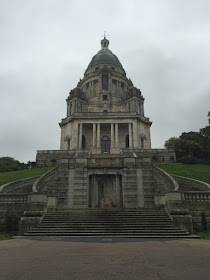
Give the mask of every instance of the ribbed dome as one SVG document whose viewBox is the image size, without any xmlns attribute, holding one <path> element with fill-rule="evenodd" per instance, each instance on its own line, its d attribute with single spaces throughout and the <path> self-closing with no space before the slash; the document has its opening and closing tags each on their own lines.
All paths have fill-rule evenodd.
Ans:
<svg viewBox="0 0 210 280">
<path fill-rule="evenodd" d="M 116 55 L 115 55 L 108 49 L 103 49 L 99 51 L 92 59 L 88 67 L 89 67 L 102 63 L 111 63 L 119 66 L 122 67 L 122 66 L 119 60 Z"/>
</svg>

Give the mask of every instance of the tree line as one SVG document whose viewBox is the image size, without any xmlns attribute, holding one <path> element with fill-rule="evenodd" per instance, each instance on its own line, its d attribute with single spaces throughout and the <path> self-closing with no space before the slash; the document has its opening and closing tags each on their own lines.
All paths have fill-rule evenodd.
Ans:
<svg viewBox="0 0 210 280">
<path fill-rule="evenodd" d="M 28 161 L 26 164 L 18 161 L 11 157 L 1 157 L 0 160 L 0 171 L 1 173 L 6 172 L 21 170 L 32 168 L 36 166 L 36 164 L 37 163 L 33 162 Z"/>
<path fill-rule="evenodd" d="M 199 132 L 183 132 L 178 138 L 174 137 L 171 138 L 166 141 L 164 146 L 168 149 L 173 148 L 175 149 L 176 157 L 178 162 L 187 163 L 203 163 L 210 164 L 210 112 L 208 112 L 208 115 L 209 125 L 205 127 L 200 129 Z"/>
</svg>

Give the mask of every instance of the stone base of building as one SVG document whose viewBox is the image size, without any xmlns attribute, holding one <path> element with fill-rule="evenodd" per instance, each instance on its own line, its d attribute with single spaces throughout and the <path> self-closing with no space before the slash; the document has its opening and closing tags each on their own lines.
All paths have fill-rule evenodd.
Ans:
<svg viewBox="0 0 210 280">
<path fill-rule="evenodd" d="M 166 161 L 174 160 L 175 156 L 174 151 L 160 150 L 135 150 L 125 149 L 119 154 L 90 154 L 89 150 L 59 151 L 38 151 L 37 156 L 37 166 L 49 166 L 56 163 L 58 170 L 57 178 L 52 181 L 47 187 L 46 191 L 50 197 L 57 196 L 57 208 L 67 209 L 90 208 L 109 208 L 113 207 L 136 208 L 154 208 L 154 188 L 155 182 L 153 177 L 151 161 L 154 155 L 159 159 Z"/>
</svg>

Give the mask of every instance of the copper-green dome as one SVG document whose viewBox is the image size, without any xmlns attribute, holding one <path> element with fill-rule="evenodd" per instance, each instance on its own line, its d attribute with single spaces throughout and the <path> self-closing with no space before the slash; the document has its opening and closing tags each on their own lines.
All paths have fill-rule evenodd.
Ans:
<svg viewBox="0 0 210 280">
<path fill-rule="evenodd" d="M 90 67 L 98 64 L 105 63 L 109 63 L 117 65 L 121 67 L 122 67 L 122 66 L 119 60 L 116 55 L 115 55 L 108 49 L 103 49 L 99 51 L 92 59 L 88 67 Z"/>
</svg>

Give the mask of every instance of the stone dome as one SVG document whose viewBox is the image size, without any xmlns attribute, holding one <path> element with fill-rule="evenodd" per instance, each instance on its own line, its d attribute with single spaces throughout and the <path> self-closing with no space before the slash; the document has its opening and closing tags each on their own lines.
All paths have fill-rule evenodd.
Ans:
<svg viewBox="0 0 210 280">
<path fill-rule="evenodd" d="M 122 66 L 119 60 L 116 55 L 115 55 L 108 49 L 103 49 L 99 51 L 92 59 L 88 67 L 90 67 L 98 64 L 105 63 L 109 63 L 114 64 L 118 66 L 122 67 Z"/>
</svg>

